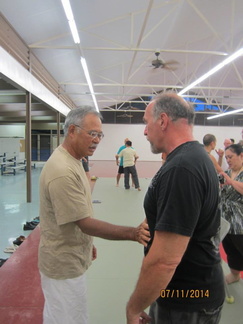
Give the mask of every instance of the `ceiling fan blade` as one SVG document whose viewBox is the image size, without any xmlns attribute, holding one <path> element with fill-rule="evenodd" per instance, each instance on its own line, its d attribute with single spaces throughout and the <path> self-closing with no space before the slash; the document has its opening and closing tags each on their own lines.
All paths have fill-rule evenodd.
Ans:
<svg viewBox="0 0 243 324">
<path fill-rule="evenodd" d="M 125 114 L 119 115 L 116 116 L 119 117 L 124 118 L 129 117 L 130 118 L 134 116 L 129 114 L 123 113 Z"/>
<path fill-rule="evenodd" d="M 141 110 L 139 108 L 135 107 L 134 108 L 133 106 L 129 108 L 132 110 Z"/>
<path fill-rule="evenodd" d="M 130 105 L 130 106 L 123 107 L 123 110 L 139 110 L 139 109 Z"/>
<path fill-rule="evenodd" d="M 179 64 L 179 62 L 175 60 L 171 60 L 167 61 L 163 64 L 168 65 L 174 65 L 177 64 L 175 65 Z"/>
<path fill-rule="evenodd" d="M 177 67 L 167 66 L 167 64 L 166 64 L 162 67 L 160 68 L 168 70 L 170 71 L 174 71 L 178 69 Z"/>
</svg>

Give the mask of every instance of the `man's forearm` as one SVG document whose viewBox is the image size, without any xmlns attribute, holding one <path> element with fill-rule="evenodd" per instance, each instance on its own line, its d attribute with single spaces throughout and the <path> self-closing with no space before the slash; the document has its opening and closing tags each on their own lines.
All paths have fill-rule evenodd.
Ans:
<svg viewBox="0 0 243 324">
<path fill-rule="evenodd" d="M 132 227 L 123 226 L 115 225 L 96 219 L 88 217 L 77 222 L 78 225 L 85 234 L 110 240 L 127 240 L 136 241 L 136 228 Z"/>
<path fill-rule="evenodd" d="M 163 264 L 159 264 L 159 259 L 157 263 L 151 262 L 148 257 L 145 257 L 143 263 L 138 281 L 135 289 L 127 305 L 127 316 L 141 313 L 144 310 L 154 302 L 160 295 L 161 290 L 166 288 L 172 277 L 175 271 L 175 267 L 169 267 Z"/>
<path fill-rule="evenodd" d="M 75 222 L 85 234 L 92 236 L 98 237 L 109 240 L 125 240 L 136 241 L 146 246 L 150 238 L 150 235 L 147 222 L 143 222 L 137 227 L 132 227 L 115 225 L 110 223 L 99 220 L 89 217 L 88 217 Z"/>
<path fill-rule="evenodd" d="M 224 157 L 220 156 L 218 158 L 218 163 L 221 168 L 222 166 L 222 164 L 223 158 Z"/>
<path fill-rule="evenodd" d="M 166 288 L 170 281 L 186 249 L 190 238 L 182 235 L 171 233 L 156 231 L 155 230 L 154 239 L 148 254 L 144 259 L 143 262 L 139 278 L 135 289 L 127 305 L 127 314 L 128 324 L 133 323 L 137 323 L 132 319 L 139 318 L 140 314 L 160 296 L 161 290 Z"/>
</svg>

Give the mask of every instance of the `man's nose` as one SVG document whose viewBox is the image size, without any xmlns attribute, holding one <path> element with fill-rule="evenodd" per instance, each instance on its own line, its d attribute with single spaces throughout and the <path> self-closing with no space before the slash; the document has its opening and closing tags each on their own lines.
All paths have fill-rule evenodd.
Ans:
<svg viewBox="0 0 243 324">
<path fill-rule="evenodd" d="M 101 137 L 100 139 L 97 135 L 93 140 L 94 143 L 99 144 L 100 140 L 101 142 Z"/>
</svg>

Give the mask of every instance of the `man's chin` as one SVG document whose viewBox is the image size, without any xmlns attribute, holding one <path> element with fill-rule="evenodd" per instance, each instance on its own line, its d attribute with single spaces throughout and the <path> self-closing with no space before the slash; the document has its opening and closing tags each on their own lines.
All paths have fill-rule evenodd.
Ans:
<svg viewBox="0 0 243 324">
<path fill-rule="evenodd" d="M 150 146 L 151 150 L 151 152 L 154 154 L 158 154 L 162 152 L 159 150 L 151 144 Z"/>
<path fill-rule="evenodd" d="M 87 155 L 90 156 L 92 156 L 94 153 L 96 149 L 94 148 L 95 149 L 90 148 Z"/>
</svg>

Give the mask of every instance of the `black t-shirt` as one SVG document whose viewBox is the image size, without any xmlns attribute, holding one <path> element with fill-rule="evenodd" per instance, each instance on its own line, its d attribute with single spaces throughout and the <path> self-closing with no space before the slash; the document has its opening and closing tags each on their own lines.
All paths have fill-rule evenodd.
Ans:
<svg viewBox="0 0 243 324">
<path fill-rule="evenodd" d="M 162 291 L 158 302 L 176 308 L 182 308 L 189 311 L 199 310 L 203 308 L 209 310 L 219 306 L 223 303 L 225 294 L 219 249 L 220 237 L 219 239 L 220 218 L 220 214 L 218 206 L 219 202 L 219 183 L 215 169 L 203 146 L 196 141 L 183 143 L 168 155 L 165 163 L 153 178 L 146 194 L 144 201 L 144 207 L 151 234 L 151 241 L 144 253 L 147 254 L 153 241 L 154 231 L 163 231 L 175 233 L 190 237 L 188 247 L 169 284 L 166 291 Z"/>
</svg>

